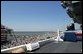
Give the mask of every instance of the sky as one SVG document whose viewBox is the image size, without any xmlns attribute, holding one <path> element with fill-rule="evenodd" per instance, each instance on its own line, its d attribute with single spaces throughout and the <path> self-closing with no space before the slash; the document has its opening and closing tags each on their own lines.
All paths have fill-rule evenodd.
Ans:
<svg viewBox="0 0 83 54">
<path fill-rule="evenodd" d="M 66 30 L 66 26 L 73 22 L 71 18 L 67 15 L 66 10 L 61 6 L 60 1 L 1 1 L 1 24 L 2 24 L 14 30 L 15 31 L 56 31 L 58 29 L 62 30 Z M 77 25 L 77 29 L 78 27 L 80 25 Z"/>
</svg>

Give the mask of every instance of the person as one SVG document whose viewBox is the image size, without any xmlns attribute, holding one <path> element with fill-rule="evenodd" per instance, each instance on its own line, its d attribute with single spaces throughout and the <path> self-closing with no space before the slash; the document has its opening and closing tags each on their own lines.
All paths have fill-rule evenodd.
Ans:
<svg viewBox="0 0 83 54">
<path fill-rule="evenodd" d="M 67 30 L 65 31 L 75 30 L 75 26 L 73 22 L 70 26 L 67 26 Z"/>
<path fill-rule="evenodd" d="M 75 26 L 73 22 L 71 25 L 71 30 L 75 30 Z"/>
<path fill-rule="evenodd" d="M 70 26 L 67 26 L 67 30 L 65 31 L 69 31 L 70 30 Z"/>
<path fill-rule="evenodd" d="M 82 24 L 80 27 L 82 31 Z"/>
</svg>

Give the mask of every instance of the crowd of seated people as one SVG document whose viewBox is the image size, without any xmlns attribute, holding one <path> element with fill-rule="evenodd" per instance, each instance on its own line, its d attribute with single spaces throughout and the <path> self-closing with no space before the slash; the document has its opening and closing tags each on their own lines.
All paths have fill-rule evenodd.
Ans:
<svg viewBox="0 0 83 54">
<path fill-rule="evenodd" d="M 48 36 L 48 32 L 47 34 L 39 35 L 40 34 L 35 34 L 31 36 L 24 36 L 26 35 L 22 36 L 16 35 L 11 36 L 9 41 L 6 43 L 2 45 L 1 44 L 1 49 L 5 49 L 17 46 L 30 43 L 35 42 L 46 39 Z M 57 34 L 52 33 L 51 32 L 49 36 L 55 36 Z"/>
</svg>

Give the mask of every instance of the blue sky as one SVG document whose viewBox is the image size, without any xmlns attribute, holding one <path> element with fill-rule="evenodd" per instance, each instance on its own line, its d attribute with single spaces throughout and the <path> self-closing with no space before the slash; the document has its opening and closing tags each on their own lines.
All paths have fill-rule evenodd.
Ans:
<svg viewBox="0 0 83 54">
<path fill-rule="evenodd" d="M 71 19 L 67 14 L 65 10 L 65 8 L 64 10 L 60 3 L 60 1 L 2 1 L 1 4 L 1 23 L 6 26 L 15 30 L 16 31 L 56 31 L 57 27 L 58 28 L 62 30 L 66 30 L 66 26 L 70 24 L 71 22 L 72 24 L 72 20 Z"/>
</svg>

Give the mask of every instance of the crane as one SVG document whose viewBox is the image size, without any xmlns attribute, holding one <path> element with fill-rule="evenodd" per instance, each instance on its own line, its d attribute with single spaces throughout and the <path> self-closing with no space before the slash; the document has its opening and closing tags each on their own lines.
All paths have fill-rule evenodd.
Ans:
<svg viewBox="0 0 83 54">
<path fill-rule="evenodd" d="M 81 30 L 82 28 L 82 1 L 61 1 L 61 4 L 64 9 L 66 9 L 66 11 L 70 18 L 73 18 L 71 19 L 75 22 L 73 23 L 77 23 L 80 24 Z"/>
</svg>

